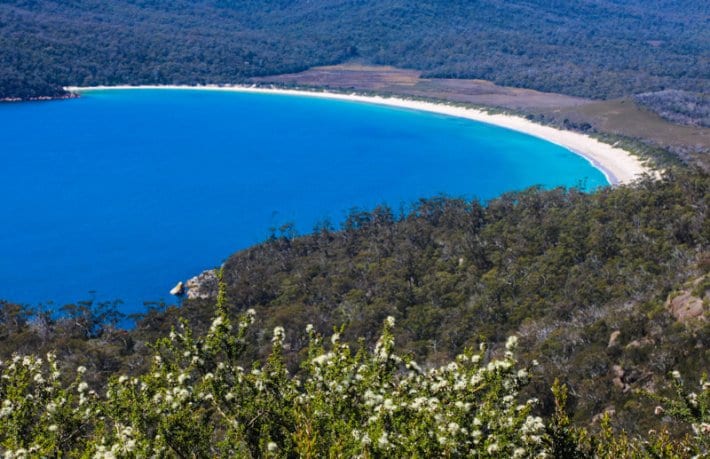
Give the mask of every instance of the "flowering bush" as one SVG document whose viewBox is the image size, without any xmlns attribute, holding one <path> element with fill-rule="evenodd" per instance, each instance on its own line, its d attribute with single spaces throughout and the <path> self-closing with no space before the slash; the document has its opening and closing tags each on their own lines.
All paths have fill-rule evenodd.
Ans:
<svg viewBox="0 0 710 459">
<path fill-rule="evenodd" d="M 423 369 L 414 360 L 395 354 L 392 330 L 396 322 L 391 316 L 384 321 L 382 334 L 373 351 L 362 345 L 355 351 L 341 341 L 337 332 L 326 340 L 309 326 L 305 331 L 309 338 L 308 352 L 298 375 L 290 375 L 283 361 L 284 328 L 273 329 L 273 350 L 266 360 L 246 368 L 239 365 L 247 345 L 245 335 L 254 318 L 254 311 L 247 311 L 234 326 L 224 311 L 224 295 L 219 295 L 215 319 L 206 335 L 197 338 L 185 324 L 157 343 L 150 371 L 137 377 L 115 376 L 101 395 L 92 390 L 83 379 L 85 368 L 79 368 L 71 383 L 62 385 L 59 365 L 51 354 L 42 359 L 28 355 L 0 363 L 0 451 L 7 458 L 54 456 L 109 458 L 118 457 L 474 457 L 545 457 L 565 451 L 587 451 L 602 457 L 606 446 L 619 452 L 649 450 L 644 442 L 609 438 L 607 442 L 590 443 L 587 433 L 570 428 L 562 409 L 549 424 L 533 414 L 536 399 L 519 401 L 519 389 L 527 382 L 529 369 L 519 366 L 514 357 L 518 339 L 510 337 L 500 358 L 486 361 L 484 348 L 466 351 L 444 367 Z M 707 440 L 707 387 L 695 398 L 705 404 L 693 448 L 702 454 L 701 440 Z M 558 386 L 556 396 L 565 397 Z"/>
</svg>

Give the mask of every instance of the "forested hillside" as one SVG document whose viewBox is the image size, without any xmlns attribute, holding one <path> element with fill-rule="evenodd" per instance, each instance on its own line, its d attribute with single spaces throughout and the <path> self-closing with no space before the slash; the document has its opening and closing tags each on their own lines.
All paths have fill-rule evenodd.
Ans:
<svg viewBox="0 0 710 459">
<path fill-rule="evenodd" d="M 199 83 L 237 83 L 251 76 L 297 71 L 317 65 L 338 63 L 351 60 L 419 69 L 429 76 L 488 79 L 503 84 L 598 98 L 604 98 L 672 88 L 700 92 L 708 89 L 710 32 L 707 26 L 707 2 L 696 0 L 679 2 L 627 0 L 588 0 L 577 2 L 531 0 L 523 1 L 486 0 L 437 2 L 388 0 L 246 1 L 216 0 L 189 1 L 135 0 L 98 1 L 11 0 L 0 3 L 0 98 L 25 98 L 59 95 L 63 85 Z"/>
<path fill-rule="evenodd" d="M 353 211 L 338 231 L 323 225 L 312 234 L 295 238 L 288 226 L 264 243 L 231 256 L 224 266 L 227 297 L 225 310 L 232 318 L 253 307 L 258 318 L 248 338 L 256 345 L 245 352 L 247 360 L 264 358 L 270 349 L 273 327 L 285 326 L 285 362 L 294 373 L 308 346 L 301 331 L 310 323 L 321 333 L 329 333 L 333 326 L 345 325 L 342 340 L 352 343 L 361 336 L 371 346 L 379 336 L 379 325 L 390 314 L 398 321 L 395 335 L 398 347 L 426 366 L 441 364 L 468 347 L 487 341 L 497 348 L 510 334 L 519 336 L 523 358 L 540 362 L 528 391 L 542 401 L 541 409 L 549 414 L 553 408 L 549 388 L 557 376 L 572 387 L 570 403 L 576 421 L 587 425 L 593 416 L 612 409 L 616 411 L 615 422 L 631 431 L 643 431 L 655 423 L 651 407 L 640 401 L 637 388 L 663 393 L 668 372 L 679 369 L 692 382 L 710 367 L 708 316 L 710 256 L 709 177 L 701 172 L 683 169 L 671 172 L 665 179 L 586 194 L 573 190 L 532 190 L 505 195 L 486 204 L 443 198 L 424 199 L 402 214 L 383 207 L 370 212 Z M 90 382 L 98 384 L 116 373 L 135 374 L 150 365 L 147 344 L 167 333 L 181 315 L 199 334 L 209 328 L 214 310 L 214 298 L 185 300 L 181 308 L 153 304 L 131 332 L 114 328 L 120 317 L 111 306 L 82 304 L 64 307 L 64 320 L 26 307 L 0 302 L 0 360 L 14 352 L 42 354 L 53 349 L 64 366 L 86 365 Z M 216 284 L 205 283 L 204 293 L 216 293 Z"/>
<path fill-rule="evenodd" d="M 657 92 L 638 94 L 634 98 L 639 104 L 657 113 L 664 118 L 674 123 L 695 126 L 710 127 L 710 93 L 698 94 L 685 91 L 671 90 L 665 90 Z"/>
</svg>

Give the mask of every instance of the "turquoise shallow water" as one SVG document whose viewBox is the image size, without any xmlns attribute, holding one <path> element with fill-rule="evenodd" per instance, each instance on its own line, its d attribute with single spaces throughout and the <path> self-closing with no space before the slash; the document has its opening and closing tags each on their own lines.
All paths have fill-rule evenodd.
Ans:
<svg viewBox="0 0 710 459">
<path fill-rule="evenodd" d="M 143 301 L 172 300 L 168 292 L 175 283 L 221 263 L 230 253 L 265 239 L 271 228 L 293 221 L 300 232 L 309 232 L 317 222 L 328 219 L 337 224 L 352 207 L 371 208 L 384 202 L 396 209 L 421 197 L 441 194 L 489 199 L 504 192 L 531 186 L 582 186 L 589 189 L 608 184 L 603 175 L 582 158 L 565 149 L 533 137 L 489 125 L 428 113 L 357 103 L 293 96 L 176 90 L 123 90 L 91 92 L 78 99 L 45 103 L 0 104 L 0 196 L 4 217 L 0 229 L 0 298 L 32 304 L 50 301 L 60 304 L 88 299 L 103 300 L 123 299 L 126 314 L 143 310 Z"/>
</svg>

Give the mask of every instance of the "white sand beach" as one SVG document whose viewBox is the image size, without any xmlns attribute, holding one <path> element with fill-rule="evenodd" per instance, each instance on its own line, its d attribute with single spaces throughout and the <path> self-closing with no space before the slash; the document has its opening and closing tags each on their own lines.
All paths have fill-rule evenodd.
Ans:
<svg viewBox="0 0 710 459">
<path fill-rule="evenodd" d="M 603 142 L 581 133 L 558 129 L 533 122 L 521 117 L 504 114 L 490 114 L 482 110 L 450 105 L 445 102 L 427 102 L 394 97 L 369 96 L 315 91 L 281 89 L 250 86 L 218 86 L 214 85 L 198 86 L 179 86 L 175 85 L 155 86 L 107 86 L 85 87 L 65 87 L 68 92 L 80 93 L 95 90 L 124 89 L 166 89 L 205 90 L 275 94 L 324 98 L 375 104 L 418 110 L 482 122 L 525 133 L 562 146 L 587 159 L 595 167 L 602 171 L 611 185 L 630 183 L 645 173 L 654 173 L 651 169 L 643 164 L 640 159 L 625 150 Z"/>
</svg>

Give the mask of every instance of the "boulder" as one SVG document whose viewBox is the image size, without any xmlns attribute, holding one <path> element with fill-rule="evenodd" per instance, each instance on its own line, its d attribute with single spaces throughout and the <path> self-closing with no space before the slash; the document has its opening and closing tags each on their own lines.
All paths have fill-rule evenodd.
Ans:
<svg viewBox="0 0 710 459">
<path fill-rule="evenodd" d="M 694 293 L 697 286 L 706 281 L 707 276 L 703 276 L 686 285 L 686 288 L 669 296 L 666 306 L 671 314 L 680 322 L 684 323 L 694 319 L 699 320 L 706 320 L 705 315 L 705 305 L 710 303 L 710 289 L 704 292 L 700 292 L 698 297 Z"/>
<path fill-rule="evenodd" d="M 611 333 L 608 344 L 608 348 L 611 348 L 617 345 L 618 345 L 618 340 L 621 334 L 620 330 L 616 330 Z"/>
<path fill-rule="evenodd" d="M 187 292 L 187 299 L 204 299 L 216 297 L 218 289 L 218 278 L 215 270 L 212 269 L 204 271 L 198 275 L 190 279 L 186 282 Z"/>
<path fill-rule="evenodd" d="M 683 322 L 696 318 L 701 319 L 703 318 L 703 300 L 694 296 L 689 292 L 684 292 L 668 300 L 667 306 L 671 313 L 678 321 Z"/>
<path fill-rule="evenodd" d="M 181 281 L 176 284 L 176 286 L 171 289 L 170 291 L 170 295 L 181 296 L 185 293 L 185 289 L 184 285 L 182 281 Z"/>
<path fill-rule="evenodd" d="M 626 373 L 624 369 L 619 365 L 612 365 L 612 372 L 614 376 L 612 380 L 612 384 L 616 387 L 626 393 L 630 388 L 629 384 L 626 383 L 624 378 Z"/>
<path fill-rule="evenodd" d="M 639 348 L 655 344 L 654 340 L 648 337 L 643 337 L 642 339 L 636 340 L 631 341 L 630 343 L 626 345 L 625 349 Z"/>
</svg>

